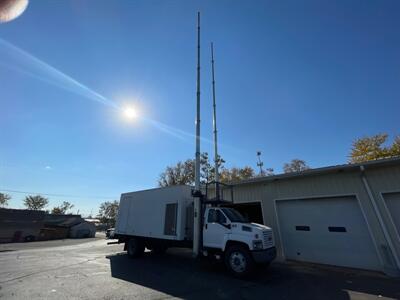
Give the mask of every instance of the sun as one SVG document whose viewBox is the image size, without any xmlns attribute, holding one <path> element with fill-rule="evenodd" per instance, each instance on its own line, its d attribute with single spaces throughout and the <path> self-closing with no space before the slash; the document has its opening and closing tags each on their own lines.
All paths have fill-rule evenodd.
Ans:
<svg viewBox="0 0 400 300">
<path fill-rule="evenodd" d="M 136 109 L 132 107 L 128 107 L 124 109 L 124 115 L 127 119 L 132 120 L 137 118 L 138 117 L 138 113 Z"/>
</svg>

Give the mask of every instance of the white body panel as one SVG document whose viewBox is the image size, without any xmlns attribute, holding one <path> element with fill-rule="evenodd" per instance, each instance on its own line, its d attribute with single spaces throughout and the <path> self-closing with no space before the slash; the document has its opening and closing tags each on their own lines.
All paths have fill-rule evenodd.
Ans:
<svg viewBox="0 0 400 300">
<path fill-rule="evenodd" d="M 220 249 L 224 249 L 224 246 L 226 242 L 226 234 L 230 234 L 231 230 L 217 223 L 206 223 L 203 228 L 203 245 L 206 247 L 216 248 Z"/>
<path fill-rule="evenodd" d="M 115 228 L 115 233 L 122 235 L 140 236 L 144 237 L 175 240 L 185 240 L 185 228 L 187 207 L 193 203 L 193 199 L 191 195 L 192 186 L 172 186 L 170 187 L 153 189 L 122 194 L 121 197 L 118 216 Z M 166 204 L 177 204 L 176 217 L 176 233 L 173 235 L 165 235 L 165 226 Z"/>
</svg>

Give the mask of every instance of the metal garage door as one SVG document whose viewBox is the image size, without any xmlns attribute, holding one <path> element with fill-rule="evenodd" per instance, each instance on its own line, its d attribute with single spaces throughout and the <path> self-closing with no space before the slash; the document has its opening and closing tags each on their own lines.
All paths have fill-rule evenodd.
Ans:
<svg viewBox="0 0 400 300">
<path fill-rule="evenodd" d="M 329 198 L 298 200 L 287 200 L 277 201 L 277 211 L 284 252 L 287 259 L 291 259 L 296 260 L 374 270 L 380 270 L 381 266 L 365 220 L 355 197 L 342 197 L 340 198 Z"/>
<path fill-rule="evenodd" d="M 400 236 L 400 193 L 387 193 L 389 194 L 384 194 L 384 197 L 386 205 L 396 228 L 398 233 L 399 238 Z"/>
</svg>

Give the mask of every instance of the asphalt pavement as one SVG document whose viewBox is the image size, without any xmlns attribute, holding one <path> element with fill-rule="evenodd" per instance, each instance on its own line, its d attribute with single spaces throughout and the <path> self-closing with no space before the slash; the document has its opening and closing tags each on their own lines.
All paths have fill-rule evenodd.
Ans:
<svg viewBox="0 0 400 300">
<path fill-rule="evenodd" d="M 55 241 L 0 245 L 0 299 L 168 299 L 172 298 L 181 299 L 337 299 L 400 299 L 400 280 L 387 277 L 378 273 L 294 263 L 274 263 L 267 269 L 259 269 L 252 278 L 244 280 L 235 279 L 229 275 L 222 264 L 192 258 L 190 251 L 183 249 L 171 249 L 164 255 L 156 255 L 148 252 L 140 259 L 130 259 L 123 250 L 123 245 L 107 245 L 107 240 L 96 238 L 95 239 Z"/>
</svg>

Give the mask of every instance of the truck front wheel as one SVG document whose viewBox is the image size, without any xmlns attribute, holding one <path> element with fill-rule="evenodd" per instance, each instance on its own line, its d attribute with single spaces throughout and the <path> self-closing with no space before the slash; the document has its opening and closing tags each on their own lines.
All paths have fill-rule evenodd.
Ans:
<svg viewBox="0 0 400 300">
<path fill-rule="evenodd" d="M 139 239 L 135 238 L 130 238 L 127 245 L 127 251 L 128 255 L 132 258 L 135 258 L 141 256 L 144 252 L 144 248 L 145 248 L 143 244 Z"/>
<path fill-rule="evenodd" d="M 225 263 L 230 272 L 237 277 L 244 277 L 248 275 L 254 270 L 255 264 L 251 255 L 249 251 L 246 247 L 239 245 L 232 245 L 226 250 L 225 257 Z"/>
</svg>

